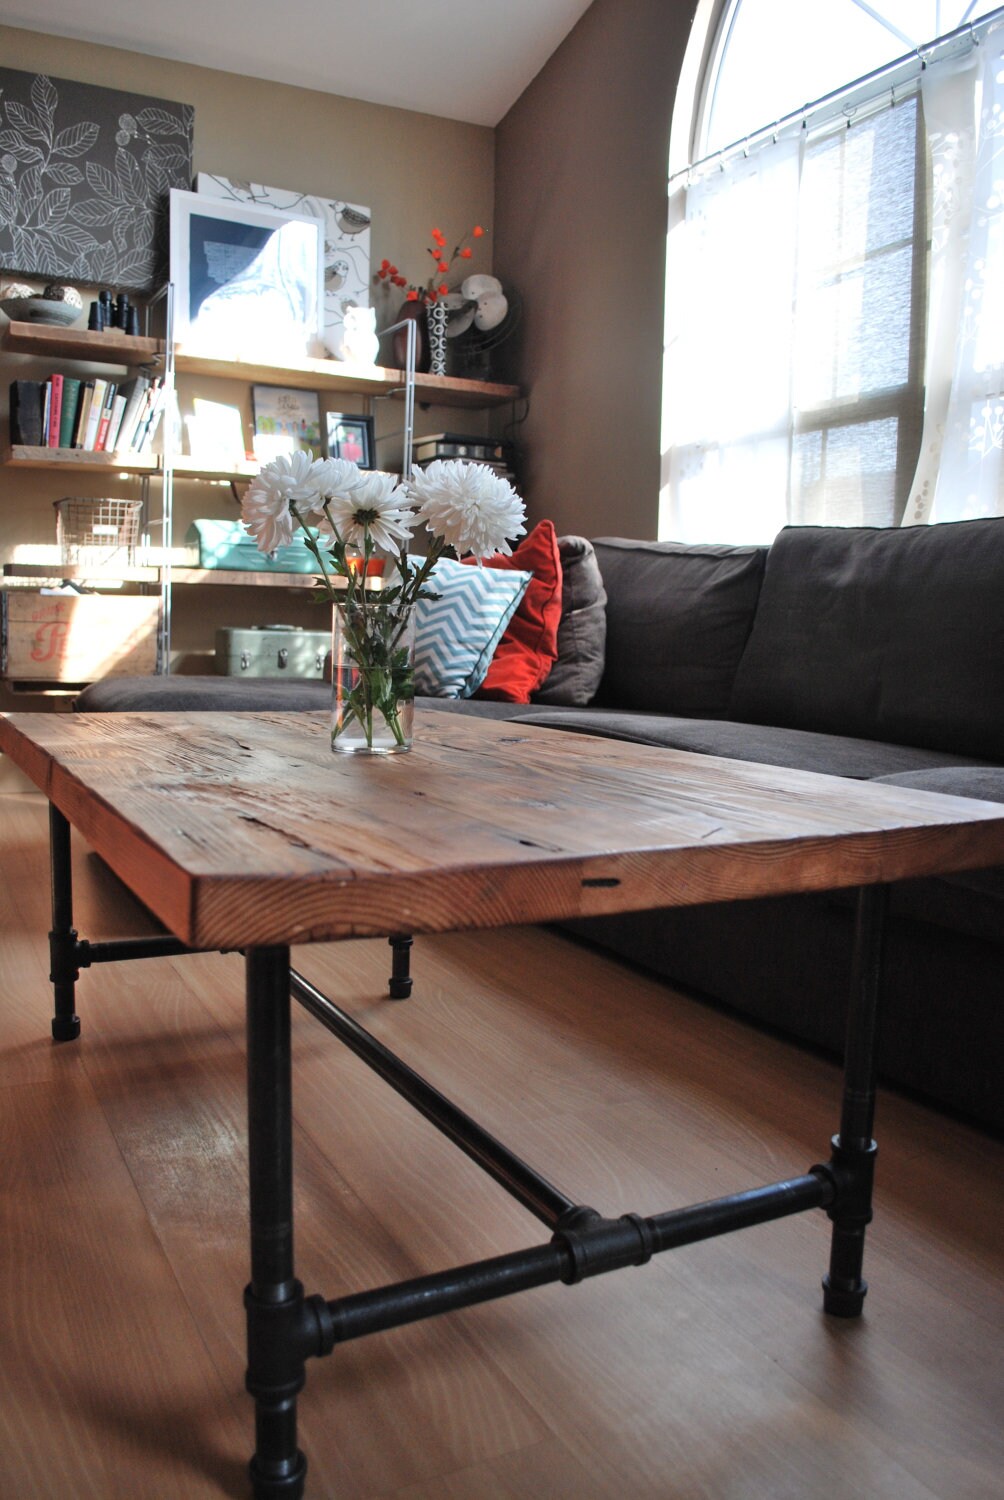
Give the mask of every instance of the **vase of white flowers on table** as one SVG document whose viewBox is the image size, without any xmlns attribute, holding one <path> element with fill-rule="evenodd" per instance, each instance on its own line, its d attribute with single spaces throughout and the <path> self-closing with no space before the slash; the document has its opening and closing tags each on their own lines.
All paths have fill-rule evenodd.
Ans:
<svg viewBox="0 0 1004 1500">
<path fill-rule="evenodd" d="M 310 451 L 280 456 L 264 466 L 246 493 L 242 507 L 243 526 L 255 537 L 259 550 L 268 554 L 291 542 L 298 527 L 317 562 L 319 586 L 334 606 L 332 646 L 333 700 L 331 742 L 333 752 L 397 753 L 411 748 L 414 689 L 414 613 L 419 599 L 435 599 L 434 566 L 447 549 L 482 560 L 498 553 L 511 554 L 510 541 L 524 533 L 524 506 L 510 484 L 486 466 L 457 461 L 436 461 L 401 485 L 392 474 L 361 471 L 352 461 L 314 458 Z M 409 554 L 413 530 L 421 520 L 431 537 L 424 557 Z M 383 577 L 374 578 L 375 568 L 389 554 L 394 560 Z"/>
</svg>

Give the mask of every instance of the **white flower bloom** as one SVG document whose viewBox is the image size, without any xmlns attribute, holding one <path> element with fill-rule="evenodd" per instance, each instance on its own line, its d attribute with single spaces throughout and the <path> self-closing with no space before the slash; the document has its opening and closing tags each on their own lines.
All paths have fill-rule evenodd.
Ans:
<svg viewBox="0 0 1004 1500">
<path fill-rule="evenodd" d="M 314 460 L 311 452 L 298 451 L 290 455 L 280 455 L 264 466 L 247 490 L 242 506 L 242 520 L 246 530 L 255 536 L 259 550 L 268 553 L 292 541 L 295 525 L 290 509 L 291 502 L 303 515 L 319 508 L 321 501 L 317 470 L 323 467 L 324 461 Z"/>
<path fill-rule="evenodd" d="M 367 532 L 373 546 L 393 552 L 410 539 L 415 517 L 405 488 L 396 486 L 392 475 L 374 472 L 363 476 L 353 489 L 331 495 L 326 513 L 319 523 L 321 534 L 330 533 L 332 521 L 335 531 L 343 544 L 364 551 Z"/>
<path fill-rule="evenodd" d="M 337 458 L 329 458 L 316 463 L 317 472 L 315 477 L 319 493 L 323 497 L 347 495 L 365 482 L 365 476 L 356 464 L 349 460 Z"/>
<path fill-rule="evenodd" d="M 437 460 L 414 474 L 409 482 L 410 493 L 420 506 L 419 515 L 433 535 L 441 538 L 461 556 L 471 552 L 479 560 L 501 553 L 512 555 L 508 540 L 524 534 L 525 506 L 510 484 L 487 466 L 459 461 Z"/>
</svg>

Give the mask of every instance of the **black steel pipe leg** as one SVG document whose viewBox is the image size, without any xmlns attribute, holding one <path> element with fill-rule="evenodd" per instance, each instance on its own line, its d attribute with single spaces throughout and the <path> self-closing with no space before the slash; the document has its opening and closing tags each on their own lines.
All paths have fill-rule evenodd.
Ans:
<svg viewBox="0 0 1004 1500">
<path fill-rule="evenodd" d="M 388 983 L 388 995 L 390 999 L 401 1000 L 409 998 L 412 992 L 413 982 L 410 971 L 410 953 L 413 943 L 412 935 L 399 934 L 390 937 L 388 941 L 392 950 L 392 973 Z"/>
<path fill-rule="evenodd" d="M 51 897 L 52 927 L 49 934 L 50 964 L 50 979 L 54 988 L 54 1013 L 52 1021 L 52 1035 L 55 1041 L 75 1040 L 80 1035 L 80 1023 L 75 1011 L 75 985 L 79 975 L 77 960 L 77 934 L 73 926 L 72 878 L 70 828 L 68 821 L 51 802 L 49 808 Z"/>
<path fill-rule="evenodd" d="M 289 948 L 250 949 L 246 956 L 249 1187 L 250 1191 L 251 1281 L 246 1290 L 248 1364 L 246 1386 L 256 1406 L 256 1446 L 249 1470 L 255 1500 L 298 1500 L 303 1495 L 307 1465 L 296 1439 L 296 1397 L 304 1382 L 303 1291 L 293 1272 L 292 1109 Z"/>
<path fill-rule="evenodd" d="M 872 1217 L 872 1193 L 876 1147 L 872 1136 L 875 1102 L 875 1043 L 888 886 L 872 886 L 859 891 L 852 975 L 848 1011 L 840 1133 L 833 1138 L 829 1170 L 838 1192 L 827 1212 L 833 1224 L 829 1272 L 823 1281 L 823 1310 L 832 1315 L 846 1318 L 860 1316 L 867 1287 L 862 1272 L 866 1228 Z"/>
</svg>

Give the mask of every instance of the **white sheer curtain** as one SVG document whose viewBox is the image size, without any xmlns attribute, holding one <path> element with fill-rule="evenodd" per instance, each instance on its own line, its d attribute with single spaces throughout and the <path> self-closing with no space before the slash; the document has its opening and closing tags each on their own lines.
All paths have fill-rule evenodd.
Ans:
<svg viewBox="0 0 1004 1500">
<path fill-rule="evenodd" d="M 927 71 L 922 82 L 922 104 L 932 167 L 930 288 L 924 438 L 906 519 L 910 524 L 1004 514 L 1004 25 L 993 28 L 965 62 Z"/>
<path fill-rule="evenodd" d="M 885 99 L 813 135 L 779 140 L 711 169 L 670 197 L 660 536 L 687 541 L 769 541 L 784 523 L 894 525 L 1001 513 L 1004 388 L 1004 27 L 999 27 L 963 62 L 932 63 L 914 93 Z"/>
<path fill-rule="evenodd" d="M 755 541 L 774 535 L 786 519 L 792 430 L 791 375 L 793 333 L 791 311 L 796 262 L 798 196 L 803 142 L 796 137 L 734 163 L 671 198 L 672 220 L 668 240 L 667 352 L 663 392 L 664 464 L 662 535 L 684 540 Z"/>
</svg>

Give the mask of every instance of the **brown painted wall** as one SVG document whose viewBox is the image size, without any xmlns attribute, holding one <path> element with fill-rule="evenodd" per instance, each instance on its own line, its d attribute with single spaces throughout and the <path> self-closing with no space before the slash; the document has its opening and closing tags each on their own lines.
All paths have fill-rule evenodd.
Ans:
<svg viewBox="0 0 1004 1500">
<path fill-rule="evenodd" d="M 530 397 L 529 414 L 522 428 L 528 506 L 533 517 L 552 516 L 561 532 L 655 537 L 657 526 L 668 137 L 673 100 L 697 0 L 596 0 L 497 128 L 495 273 L 521 290 L 524 308 L 520 332 L 513 342 L 516 370 Z"/>
</svg>

